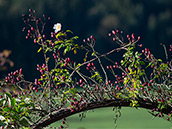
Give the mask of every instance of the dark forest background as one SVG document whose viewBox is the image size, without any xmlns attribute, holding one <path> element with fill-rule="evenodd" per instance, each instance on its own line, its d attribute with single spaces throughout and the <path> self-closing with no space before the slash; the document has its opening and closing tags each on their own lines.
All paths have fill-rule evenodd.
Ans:
<svg viewBox="0 0 172 129">
<path fill-rule="evenodd" d="M 26 33 L 22 32 L 22 28 L 26 25 L 22 21 L 22 13 L 28 13 L 29 8 L 36 10 L 38 15 L 42 16 L 44 14 L 51 17 L 52 20 L 47 24 L 46 29 L 47 36 L 51 34 L 49 32 L 53 31 L 53 25 L 58 22 L 62 23 L 62 30 L 70 29 L 80 38 L 78 42 L 82 42 L 82 40 L 92 34 L 97 40 L 96 48 L 99 52 L 104 53 L 112 49 L 114 44 L 108 36 L 108 34 L 111 30 L 116 28 L 123 31 L 125 35 L 135 33 L 136 36 L 141 36 L 141 40 L 140 42 L 145 47 L 149 48 L 156 57 L 160 58 L 164 58 L 164 52 L 162 46 L 160 46 L 161 41 L 168 47 L 172 42 L 172 0 L 0 0 L 0 51 L 1 53 L 4 49 L 8 49 L 12 51 L 10 58 L 14 63 L 14 67 L 10 68 L 6 71 L 0 74 L 5 74 L 10 71 L 18 69 L 22 67 L 25 75 L 25 79 L 29 80 L 33 80 L 37 75 L 36 68 L 36 64 L 43 62 L 40 57 L 42 55 L 37 53 L 38 47 L 39 46 L 35 45 L 31 39 L 27 40 L 25 38 Z"/>
</svg>

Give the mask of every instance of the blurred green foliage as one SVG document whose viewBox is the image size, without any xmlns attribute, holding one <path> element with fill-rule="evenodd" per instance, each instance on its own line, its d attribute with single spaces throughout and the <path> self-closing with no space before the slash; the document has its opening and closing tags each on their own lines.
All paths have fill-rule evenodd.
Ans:
<svg viewBox="0 0 172 129">
<path fill-rule="evenodd" d="M 25 26 L 21 19 L 21 14 L 27 12 L 29 8 L 35 9 L 39 15 L 44 14 L 51 17 L 52 21 L 49 23 L 45 29 L 45 34 L 50 34 L 48 33 L 54 30 L 52 28 L 55 23 L 60 22 L 62 23 L 62 30 L 70 29 L 77 35 L 80 37 L 80 43 L 82 39 L 92 34 L 97 38 L 97 42 L 96 46 L 99 51 L 103 53 L 107 51 L 113 47 L 113 42 L 110 41 L 107 35 L 112 29 L 117 28 L 124 31 L 127 34 L 136 33 L 136 35 L 140 35 L 142 39 L 141 42 L 146 47 L 150 48 L 154 54 L 159 57 L 164 58 L 164 55 L 157 50 L 161 49 L 163 53 L 163 48 L 159 45 L 161 41 L 162 42 L 167 45 L 171 44 L 172 38 L 172 1 L 170 0 L 103 0 L 63 0 L 23 0 L 25 1 L 17 0 L 0 0 L 0 27 L 1 31 L 0 38 L 1 39 L 0 44 L 0 51 L 7 49 L 12 50 L 11 61 L 12 59 L 15 64 L 13 68 L 8 71 L 19 69 L 21 67 L 23 67 L 25 76 L 28 80 L 33 80 L 37 75 L 37 73 L 32 74 L 36 69 L 36 64 L 42 62 L 39 55 L 37 52 L 38 48 L 34 45 L 33 41 L 24 39 L 25 35 L 22 31 L 22 28 Z"/>
</svg>

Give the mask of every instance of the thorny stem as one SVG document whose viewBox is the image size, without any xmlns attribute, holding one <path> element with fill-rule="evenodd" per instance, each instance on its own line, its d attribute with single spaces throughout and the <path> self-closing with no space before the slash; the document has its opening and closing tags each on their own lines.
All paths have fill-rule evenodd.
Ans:
<svg viewBox="0 0 172 129">
<path fill-rule="evenodd" d="M 92 59 L 81 64 L 73 70 L 74 71 L 70 74 L 69 78 L 73 76 L 73 75 L 76 71 L 77 70 L 82 66 L 94 61 L 95 60 L 99 58 L 105 57 L 106 56 L 116 51 L 119 51 L 123 49 L 126 50 L 126 48 L 131 44 L 128 44 L 124 46 L 123 47 L 114 49 L 109 52 L 96 57 Z"/>
<path fill-rule="evenodd" d="M 108 82 L 108 77 L 106 72 L 103 66 L 99 57 L 97 56 L 96 52 L 92 46 L 91 47 L 92 49 L 95 54 L 95 55 L 98 60 L 100 66 L 105 76 L 105 82 Z"/>
<path fill-rule="evenodd" d="M 167 61 L 168 59 L 168 57 L 167 50 L 164 44 L 160 43 L 160 45 L 162 45 L 164 49 L 166 58 Z"/>
</svg>

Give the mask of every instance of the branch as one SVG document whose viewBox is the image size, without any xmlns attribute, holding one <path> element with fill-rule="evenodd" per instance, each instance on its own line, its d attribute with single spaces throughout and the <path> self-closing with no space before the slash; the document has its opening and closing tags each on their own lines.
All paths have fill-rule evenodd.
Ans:
<svg viewBox="0 0 172 129">
<path fill-rule="evenodd" d="M 73 70 L 74 71 L 70 74 L 69 78 L 71 78 L 76 71 L 82 66 L 94 61 L 95 60 L 100 59 L 98 58 L 106 57 L 106 56 L 111 54 L 115 52 L 115 51 L 126 50 L 126 49 L 129 45 L 128 44 L 124 46 L 119 48 L 116 48 L 110 51 L 109 52 L 102 55 L 96 57 L 92 59 L 81 64 Z"/>
<path fill-rule="evenodd" d="M 89 103 L 83 108 L 80 109 L 73 112 L 68 108 L 64 108 L 54 112 L 52 116 L 50 118 L 50 116 L 42 121 L 36 124 L 31 127 L 33 129 L 40 129 L 49 125 L 52 124 L 52 123 L 62 119 L 63 118 L 68 117 L 70 116 L 78 113 L 81 112 L 88 110 L 99 108 L 108 107 L 130 107 L 130 105 L 132 102 L 128 100 L 122 99 L 117 99 L 113 100 L 105 100 Z M 139 106 L 137 107 L 148 109 L 153 109 L 157 107 L 158 103 L 153 103 L 149 101 L 139 100 L 138 102 Z M 172 109 L 172 107 L 169 107 L 165 109 L 162 109 L 161 113 L 168 114 Z"/>
</svg>

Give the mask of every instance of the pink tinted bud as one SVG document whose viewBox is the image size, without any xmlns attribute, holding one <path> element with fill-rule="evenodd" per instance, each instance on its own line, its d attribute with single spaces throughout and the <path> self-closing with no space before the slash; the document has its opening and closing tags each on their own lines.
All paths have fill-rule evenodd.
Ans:
<svg viewBox="0 0 172 129">
<path fill-rule="evenodd" d="M 109 35 L 109 37 L 113 35 L 111 33 L 107 34 Z"/>
<path fill-rule="evenodd" d="M 55 35 L 51 34 L 51 37 L 54 38 L 54 36 Z"/>
<path fill-rule="evenodd" d="M 19 74 L 21 75 L 23 71 L 22 67 L 21 69 L 20 67 Z"/>
<path fill-rule="evenodd" d="M 17 77 L 17 81 L 20 81 L 20 78 Z"/>
<path fill-rule="evenodd" d="M 65 80 L 65 76 L 62 76 L 62 80 Z"/>
<path fill-rule="evenodd" d="M 91 63 L 89 63 L 88 62 L 87 67 L 90 67 L 91 65 Z"/>
<path fill-rule="evenodd" d="M 152 81 L 154 80 L 150 80 L 150 83 L 154 82 Z"/>
<path fill-rule="evenodd" d="M 72 108 L 70 108 L 71 112 L 74 112 L 74 109 Z"/>
<path fill-rule="evenodd" d="M 85 68 L 88 70 L 90 70 L 90 68 L 88 67 Z"/>
<path fill-rule="evenodd" d="M 68 62 L 72 61 L 70 59 L 70 58 L 67 58 Z"/>
<path fill-rule="evenodd" d="M 29 37 L 32 35 L 29 33 L 26 35 Z"/>
<path fill-rule="evenodd" d="M 33 10 L 33 13 L 36 13 L 36 10 Z"/>
<path fill-rule="evenodd" d="M 38 85 L 38 79 L 35 79 L 35 85 Z"/>
<path fill-rule="evenodd" d="M 43 68 L 47 65 L 43 64 L 42 67 Z"/>
<path fill-rule="evenodd" d="M 44 40 L 46 37 L 44 34 L 43 36 Z"/>
<path fill-rule="evenodd" d="M 92 34 L 90 37 L 92 40 L 94 38 Z"/>
<path fill-rule="evenodd" d="M 64 67 L 67 67 L 67 64 L 65 62 Z"/>
<path fill-rule="evenodd" d="M 55 43 L 53 43 L 52 45 L 54 48 L 55 44 Z"/>
<path fill-rule="evenodd" d="M 32 32 L 34 29 L 32 26 L 31 28 Z"/>
<path fill-rule="evenodd" d="M 34 39 L 34 43 L 37 43 L 37 41 L 38 40 Z"/>
<path fill-rule="evenodd" d="M 116 34 L 116 33 L 113 29 L 112 32 L 115 36 Z"/>
<path fill-rule="evenodd" d="M 29 12 L 33 11 L 31 10 L 33 9 L 29 9 Z"/>
<path fill-rule="evenodd" d="M 78 81 L 81 83 L 84 81 L 81 79 Z"/>
<path fill-rule="evenodd" d="M 140 44 L 139 47 L 143 47 L 143 44 Z"/>
</svg>

